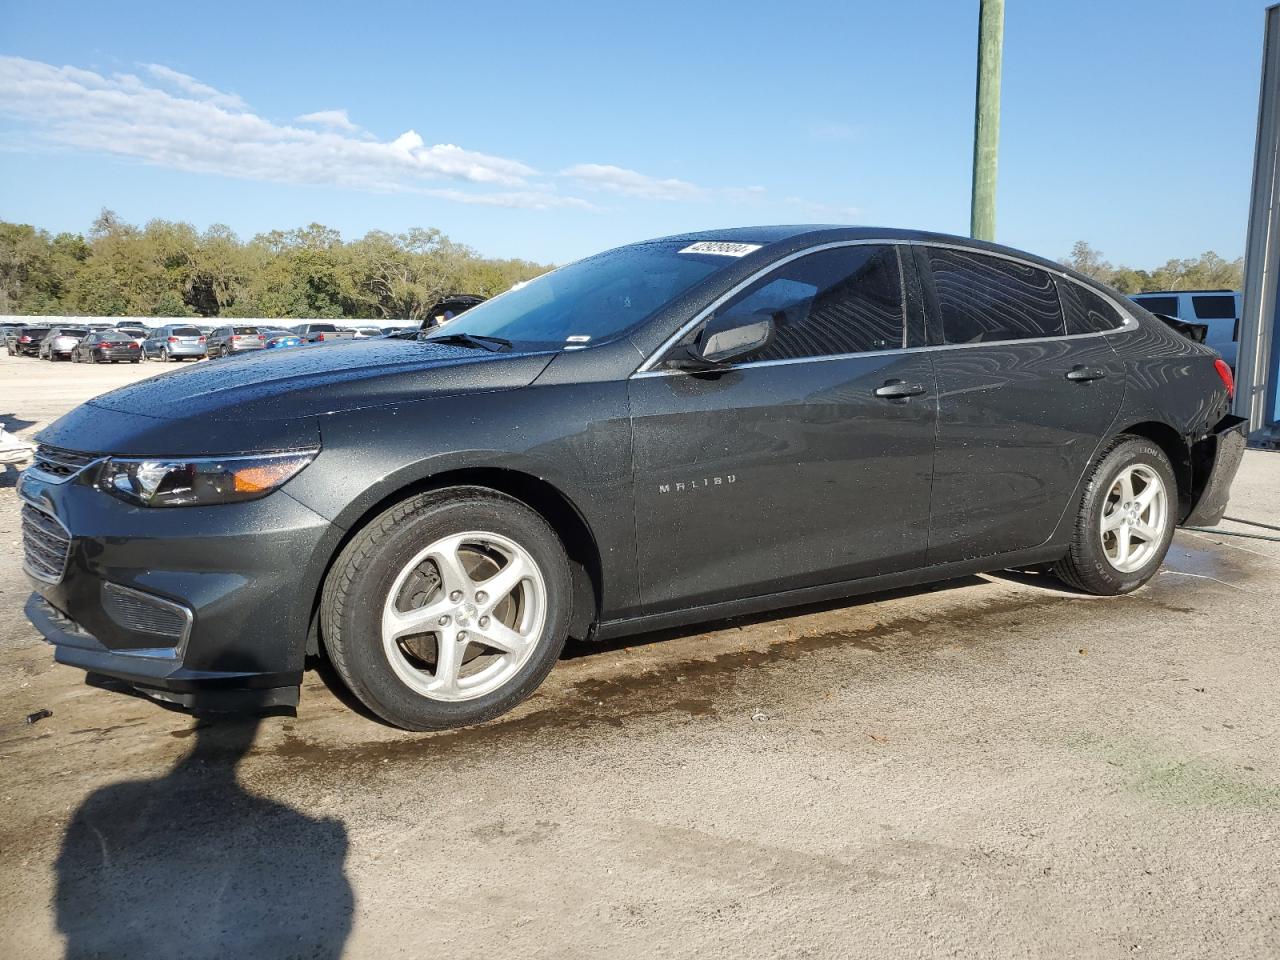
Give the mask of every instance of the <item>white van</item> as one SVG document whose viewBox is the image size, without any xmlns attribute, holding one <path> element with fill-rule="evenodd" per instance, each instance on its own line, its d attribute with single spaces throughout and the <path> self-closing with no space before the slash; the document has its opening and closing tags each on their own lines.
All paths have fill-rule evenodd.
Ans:
<svg viewBox="0 0 1280 960">
<path fill-rule="evenodd" d="M 1239 320 L 1241 309 L 1241 293 L 1229 290 L 1184 290 L 1149 292 L 1131 295 L 1131 299 L 1152 313 L 1173 316 L 1185 321 L 1207 326 L 1206 344 L 1219 352 L 1225 362 L 1234 370 L 1236 363 L 1239 335 Z"/>
</svg>

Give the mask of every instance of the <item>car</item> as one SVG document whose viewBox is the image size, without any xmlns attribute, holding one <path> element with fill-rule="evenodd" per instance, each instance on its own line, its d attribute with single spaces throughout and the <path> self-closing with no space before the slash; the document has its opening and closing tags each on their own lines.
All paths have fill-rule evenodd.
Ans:
<svg viewBox="0 0 1280 960">
<path fill-rule="evenodd" d="M 329 322 L 310 322 L 295 325 L 292 329 L 303 341 L 309 343 L 332 342 L 342 340 L 351 340 L 357 338 L 354 330 L 343 328 Z"/>
<path fill-rule="evenodd" d="M 450 294 L 439 299 L 426 311 L 425 316 L 421 324 L 421 329 L 428 329 L 444 325 L 464 312 L 486 301 L 485 296 L 465 294 Z"/>
<path fill-rule="evenodd" d="M 5 345 L 7 356 L 38 356 L 41 343 L 51 328 L 47 325 L 30 325 L 28 326 L 16 326 L 11 328 L 5 339 Z"/>
<path fill-rule="evenodd" d="M 236 354 L 264 348 L 266 338 L 257 326 L 224 326 L 215 328 L 206 339 L 206 355 L 211 358 L 226 357 Z"/>
<path fill-rule="evenodd" d="M 275 329 L 262 329 L 262 334 L 266 337 L 265 344 L 266 349 L 280 349 L 301 346 L 304 342 L 299 335 L 289 330 Z"/>
<path fill-rule="evenodd" d="M 150 335 L 146 329 L 141 326 L 134 324 L 117 324 L 113 329 L 117 332 L 128 336 L 141 348 L 143 343 L 147 340 Z"/>
<path fill-rule="evenodd" d="M 122 362 L 139 363 L 142 358 L 142 350 L 138 343 L 127 331 L 119 329 L 110 329 L 91 332 L 77 343 L 71 354 L 71 361 L 79 363 L 115 363 Z"/>
<path fill-rule="evenodd" d="M 155 329 L 141 344 L 144 359 L 158 359 L 164 362 L 204 358 L 206 353 L 206 336 L 193 324 L 168 324 Z"/>
<path fill-rule="evenodd" d="M 53 327 L 41 341 L 38 348 L 37 355 L 44 359 L 55 361 L 60 358 L 69 360 L 75 347 L 90 331 L 85 327 Z"/>
<path fill-rule="evenodd" d="M 1226 289 L 1205 289 L 1201 290 L 1155 291 L 1129 295 L 1131 299 L 1153 314 L 1170 316 L 1186 322 L 1204 325 L 1207 329 L 1205 343 L 1216 350 L 1234 372 L 1238 354 L 1241 296 L 1239 292 Z"/>
<path fill-rule="evenodd" d="M 1077 591 L 1113 597 L 1140 588 L 1159 568 L 1178 524 L 1209 525 L 1221 519 L 1245 443 L 1241 419 L 1229 413 L 1234 381 L 1223 360 L 1107 287 L 1046 259 L 982 241 L 908 230 L 785 226 L 689 234 L 621 247 L 555 270 L 417 339 L 372 339 L 333 349 L 267 351 L 231 366 L 199 365 L 87 401 L 41 432 L 35 460 L 20 481 L 30 621 L 53 644 L 56 661 L 117 678 L 161 700 L 203 710 L 296 705 L 306 657 L 323 653 L 358 700 L 390 724 L 419 731 L 482 722 L 510 709 L 537 689 L 569 639 L 605 639 L 1003 569 L 1048 566 Z"/>
<path fill-rule="evenodd" d="M 356 339 L 360 339 L 377 338 L 383 336 L 383 332 L 381 328 L 371 325 L 360 325 L 348 328 L 354 333 Z"/>
</svg>

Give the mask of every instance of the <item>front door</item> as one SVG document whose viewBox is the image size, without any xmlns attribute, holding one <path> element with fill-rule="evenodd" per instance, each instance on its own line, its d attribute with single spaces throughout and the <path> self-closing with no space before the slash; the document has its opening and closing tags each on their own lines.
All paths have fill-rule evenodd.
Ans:
<svg viewBox="0 0 1280 960">
<path fill-rule="evenodd" d="M 777 330 L 774 342 L 757 355 L 722 372 L 699 374 L 660 368 L 636 376 L 630 381 L 638 557 L 643 598 L 660 609 L 712 603 L 885 573 L 921 565 L 925 557 L 936 409 L 930 353 L 906 347 L 903 269 L 896 246 L 847 245 L 812 253 L 783 264 L 717 308 L 717 312 L 771 313 Z"/>
</svg>

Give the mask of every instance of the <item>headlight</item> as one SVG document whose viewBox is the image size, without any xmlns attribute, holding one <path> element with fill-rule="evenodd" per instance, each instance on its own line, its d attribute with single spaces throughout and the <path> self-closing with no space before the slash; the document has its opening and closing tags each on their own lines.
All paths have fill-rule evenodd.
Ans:
<svg viewBox="0 0 1280 960">
<path fill-rule="evenodd" d="M 102 465 L 98 483 L 102 490 L 127 501 L 149 507 L 195 506 L 245 501 L 265 496 L 301 471 L 319 451 L 313 449 L 260 455 L 196 458 L 110 458 Z"/>
</svg>

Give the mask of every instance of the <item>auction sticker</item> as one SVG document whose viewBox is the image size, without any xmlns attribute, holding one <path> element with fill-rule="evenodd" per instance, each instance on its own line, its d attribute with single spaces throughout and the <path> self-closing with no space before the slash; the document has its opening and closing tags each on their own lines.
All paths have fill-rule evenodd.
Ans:
<svg viewBox="0 0 1280 960">
<path fill-rule="evenodd" d="M 708 254 L 735 257 L 741 257 L 761 249 L 761 244 L 714 241 L 701 241 L 692 244 L 680 250 L 680 254 Z"/>
</svg>

